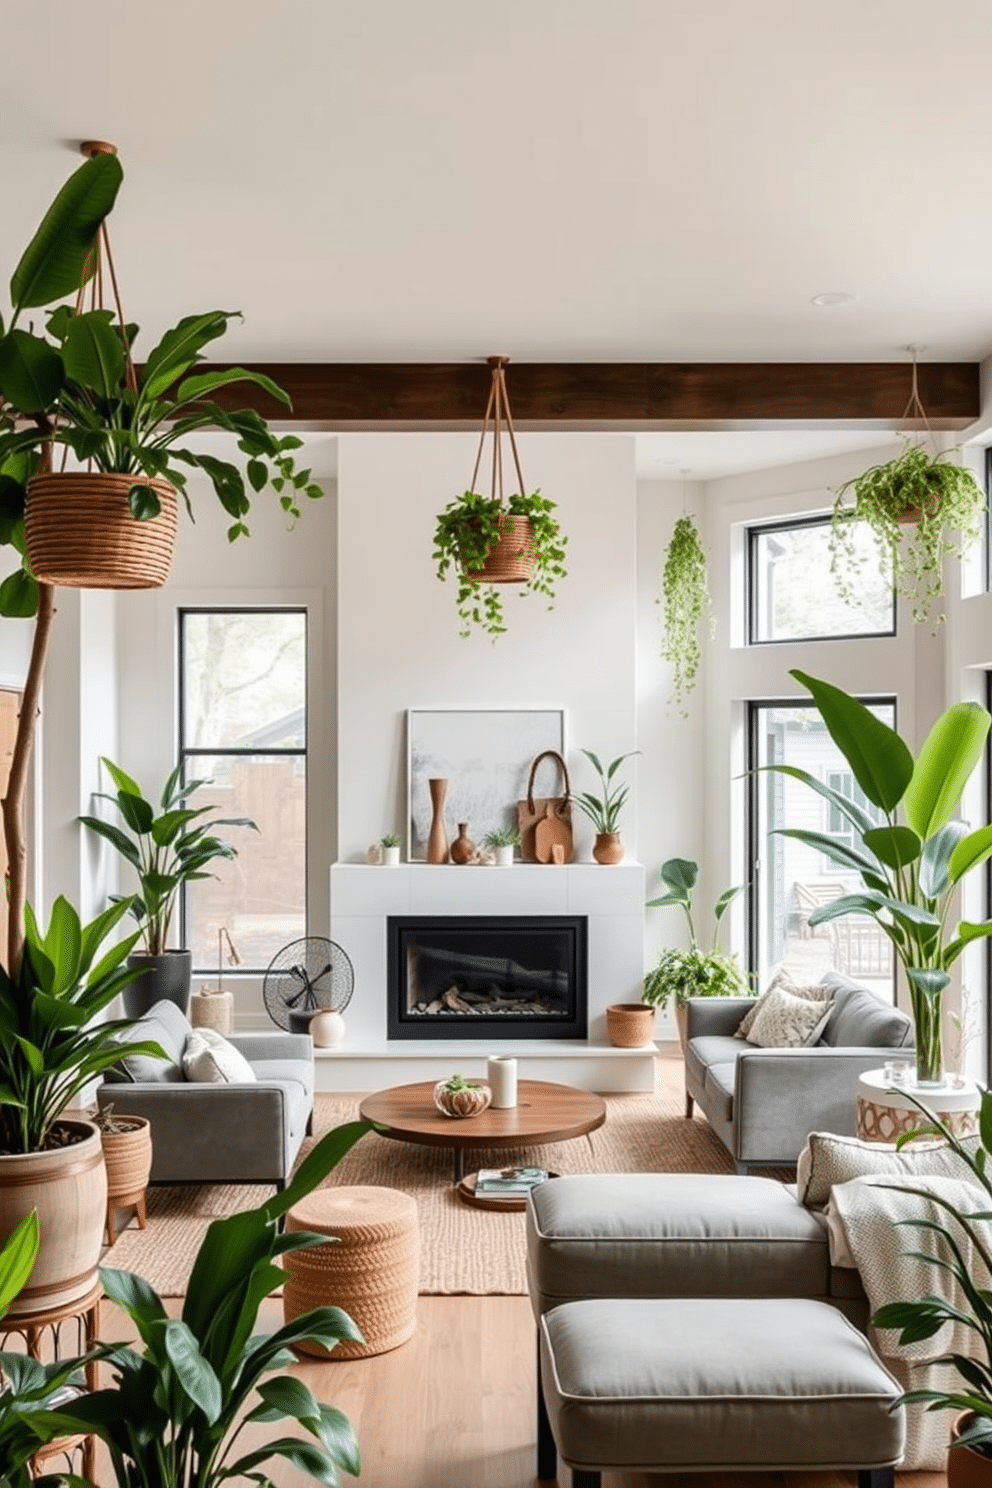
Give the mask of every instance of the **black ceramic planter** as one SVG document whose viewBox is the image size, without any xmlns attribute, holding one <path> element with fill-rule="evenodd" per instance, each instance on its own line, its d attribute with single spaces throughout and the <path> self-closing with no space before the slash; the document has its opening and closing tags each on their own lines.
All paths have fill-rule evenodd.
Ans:
<svg viewBox="0 0 992 1488">
<path fill-rule="evenodd" d="M 187 1015 L 190 994 L 192 953 L 188 950 L 171 950 L 155 957 L 146 953 L 133 953 L 127 957 L 127 965 L 134 969 L 142 969 L 142 975 L 123 990 L 125 1016 L 134 1019 L 141 1017 L 158 1001 L 169 1000 L 176 1004 L 183 1013 Z"/>
</svg>

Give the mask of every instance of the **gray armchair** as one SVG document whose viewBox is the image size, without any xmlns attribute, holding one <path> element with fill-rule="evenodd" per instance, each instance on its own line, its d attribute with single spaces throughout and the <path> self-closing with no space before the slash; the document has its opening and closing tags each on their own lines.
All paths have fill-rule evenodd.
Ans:
<svg viewBox="0 0 992 1488">
<path fill-rule="evenodd" d="M 688 1001 L 685 1062 L 686 1116 L 691 1116 L 696 1102 L 730 1153 L 740 1174 L 754 1167 L 793 1166 L 811 1131 L 855 1135 L 858 1075 L 882 1065 L 888 1057 L 906 1057 L 913 1044 L 913 1024 L 904 1013 L 837 973 L 830 972 L 821 980 L 834 991 L 834 1005 L 819 1043 L 807 1048 L 757 1048 L 733 1034 L 754 998 L 696 998 Z"/>
<path fill-rule="evenodd" d="M 158 1002 L 133 1026 L 133 1039 L 156 1039 L 169 1057 L 164 1061 L 136 1055 L 124 1058 L 97 1089 L 98 1105 L 112 1104 L 116 1113 L 145 1116 L 151 1121 L 153 1153 L 152 1183 L 225 1182 L 265 1182 L 284 1187 L 305 1136 L 312 1130 L 314 1087 L 313 1047 L 309 1035 L 276 1032 L 235 1035 L 228 1040 L 246 1057 L 256 1076 L 255 1082 L 221 1084 L 188 1082 L 183 1075 L 182 1054 L 191 1026 L 179 1008 L 170 1002 Z"/>
</svg>

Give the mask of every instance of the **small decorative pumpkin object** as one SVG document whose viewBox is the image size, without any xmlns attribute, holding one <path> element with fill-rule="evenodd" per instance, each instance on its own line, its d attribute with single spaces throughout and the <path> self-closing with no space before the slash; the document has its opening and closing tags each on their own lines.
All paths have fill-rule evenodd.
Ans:
<svg viewBox="0 0 992 1488">
<path fill-rule="evenodd" d="M 446 1080 L 438 1082 L 434 1089 L 434 1103 L 443 1114 L 453 1118 L 466 1118 L 478 1115 L 490 1106 L 493 1093 L 486 1083 L 469 1081 L 459 1073 Z"/>
</svg>

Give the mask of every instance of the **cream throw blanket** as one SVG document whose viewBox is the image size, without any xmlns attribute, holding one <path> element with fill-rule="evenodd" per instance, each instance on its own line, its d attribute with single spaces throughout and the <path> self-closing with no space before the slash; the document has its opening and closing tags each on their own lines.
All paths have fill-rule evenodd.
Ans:
<svg viewBox="0 0 992 1488">
<path fill-rule="evenodd" d="M 931 1220 L 945 1226 L 955 1223 L 940 1205 L 927 1198 L 905 1192 L 905 1183 L 945 1198 L 964 1214 L 990 1208 L 985 1191 L 963 1180 L 935 1176 L 910 1180 L 903 1178 L 859 1178 L 833 1187 L 827 1211 L 832 1262 L 858 1268 L 872 1313 L 884 1304 L 934 1296 L 959 1304 L 964 1300 L 951 1274 L 912 1253 L 940 1255 L 940 1239 L 931 1231 L 903 1223 L 909 1218 Z M 981 1349 L 977 1333 L 962 1324 L 946 1324 L 930 1339 L 901 1347 L 897 1330 L 868 1330 L 874 1348 L 904 1389 L 962 1390 L 963 1383 L 954 1368 L 933 1362 L 951 1351 L 969 1356 Z M 903 1469 L 945 1471 L 952 1412 L 912 1405 L 907 1408 L 907 1435 Z M 957 1235 L 970 1274 L 982 1287 L 990 1284 L 988 1273 L 969 1240 L 958 1230 Z M 992 1246 L 992 1224 L 980 1220 L 979 1227 Z"/>
</svg>

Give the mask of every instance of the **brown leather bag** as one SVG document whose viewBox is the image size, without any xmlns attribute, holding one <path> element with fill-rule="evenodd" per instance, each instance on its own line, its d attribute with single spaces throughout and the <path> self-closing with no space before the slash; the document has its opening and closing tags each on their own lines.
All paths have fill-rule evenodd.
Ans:
<svg viewBox="0 0 992 1488">
<path fill-rule="evenodd" d="M 571 790 L 567 765 L 562 755 L 554 750 L 546 750 L 537 756 L 531 765 L 526 799 L 517 801 L 518 826 L 520 837 L 520 855 L 523 862 L 552 862 L 558 860 L 552 849 L 556 846 L 562 846 L 561 862 L 572 862 L 574 855 L 571 814 Z M 548 797 L 535 797 L 534 790 L 536 773 L 539 765 L 545 759 L 555 760 L 560 768 L 564 789 L 564 795 Z"/>
</svg>

